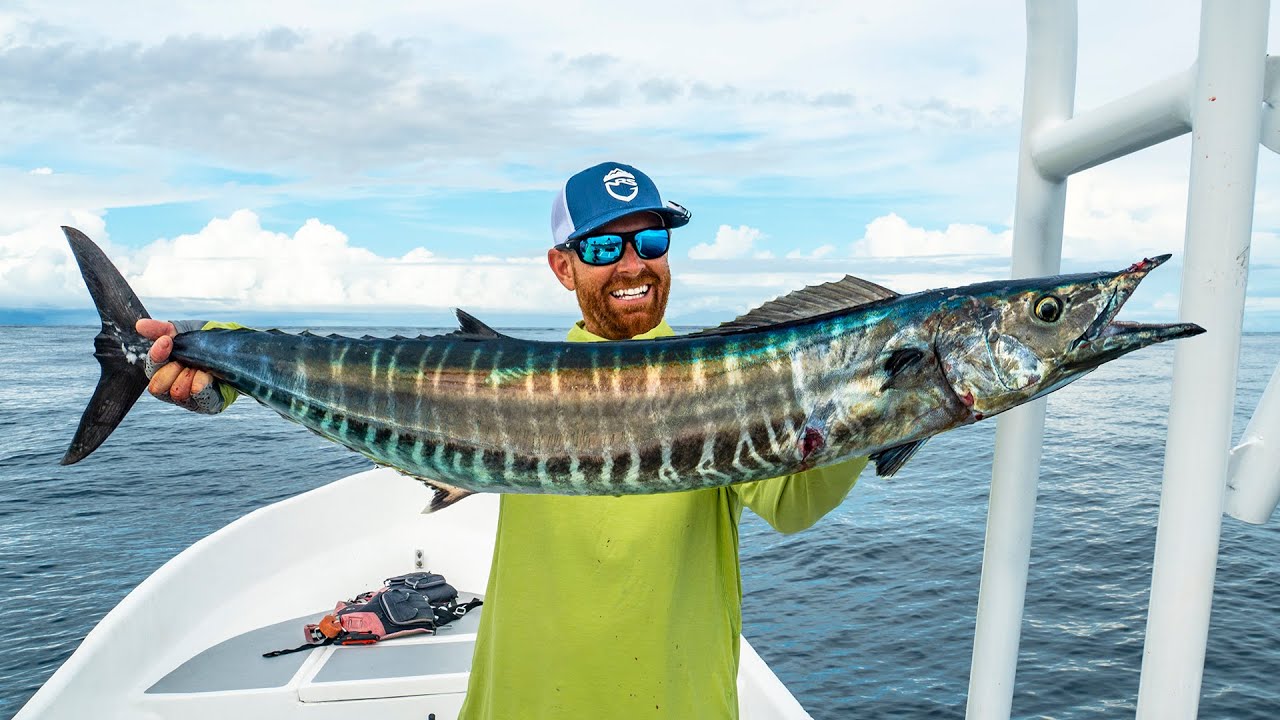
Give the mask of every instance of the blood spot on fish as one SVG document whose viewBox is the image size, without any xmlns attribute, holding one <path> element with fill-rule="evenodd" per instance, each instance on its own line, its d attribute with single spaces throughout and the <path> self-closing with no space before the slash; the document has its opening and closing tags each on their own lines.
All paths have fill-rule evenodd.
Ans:
<svg viewBox="0 0 1280 720">
<path fill-rule="evenodd" d="M 1158 264 L 1150 258 L 1144 258 L 1144 259 L 1134 263 L 1124 272 L 1128 273 L 1149 270 Z"/>
<path fill-rule="evenodd" d="M 802 458 L 806 459 L 825 445 L 825 437 L 823 433 L 815 428 L 807 427 L 801 445 Z"/>
<path fill-rule="evenodd" d="M 972 407 L 975 402 L 975 398 L 971 391 L 966 391 L 964 395 L 960 396 L 961 401 L 963 402 L 966 407 Z"/>
</svg>

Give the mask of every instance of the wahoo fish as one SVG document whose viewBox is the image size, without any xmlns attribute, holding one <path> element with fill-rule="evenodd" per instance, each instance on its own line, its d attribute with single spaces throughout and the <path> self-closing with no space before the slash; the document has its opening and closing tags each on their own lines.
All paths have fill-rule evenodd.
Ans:
<svg viewBox="0 0 1280 720">
<path fill-rule="evenodd" d="M 239 329 L 186 332 L 175 336 L 171 359 L 202 370 L 282 415 L 337 443 L 435 488 L 431 509 L 442 508 L 475 492 L 623 495 L 682 491 L 760 480 L 869 455 L 881 476 L 893 475 L 929 437 L 982 420 L 1061 388 L 1109 361 L 1145 346 L 1203 333 L 1195 324 L 1134 324 L 1113 319 L 1144 277 L 1170 255 L 1141 260 L 1121 271 L 997 281 L 903 295 L 853 276 L 786 294 L 715 328 L 669 338 L 593 343 L 532 341 L 506 336 L 460 310 L 458 331 L 439 336 L 360 338 Z M 133 329 L 147 311 L 105 254 L 79 230 L 63 228 L 103 323 L 95 342 L 102 375 L 62 463 L 75 463 L 92 453 L 113 431 L 149 384 L 143 368 L 150 343 Z"/>
</svg>

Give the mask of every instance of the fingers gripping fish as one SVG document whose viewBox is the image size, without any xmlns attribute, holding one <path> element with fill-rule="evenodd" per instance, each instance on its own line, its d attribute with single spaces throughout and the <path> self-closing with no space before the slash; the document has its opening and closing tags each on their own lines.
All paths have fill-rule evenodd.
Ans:
<svg viewBox="0 0 1280 720">
<path fill-rule="evenodd" d="M 764 479 L 870 454 L 880 475 L 892 475 L 932 435 L 981 420 L 1058 389 L 1111 360 L 1144 346 L 1203 333 L 1193 324 L 1144 325 L 1113 321 L 1140 281 L 1168 255 L 1136 263 L 1122 271 L 991 282 L 904 295 L 853 277 L 792 292 L 714 329 L 656 340 L 590 343 L 529 341 L 506 336 L 459 310 L 460 330 L 434 337 L 353 338 L 239 329 L 182 332 L 175 337 L 171 358 L 203 371 L 326 438 L 436 487 L 433 510 L 477 492 L 613 495 L 673 492 Z M 101 250 L 79 231 L 63 228 L 103 322 L 94 345 L 103 374 L 62 463 L 76 463 L 94 451 L 110 435 L 146 387 L 147 342 L 133 330 L 137 319 L 148 317 L 141 303 Z"/>
</svg>

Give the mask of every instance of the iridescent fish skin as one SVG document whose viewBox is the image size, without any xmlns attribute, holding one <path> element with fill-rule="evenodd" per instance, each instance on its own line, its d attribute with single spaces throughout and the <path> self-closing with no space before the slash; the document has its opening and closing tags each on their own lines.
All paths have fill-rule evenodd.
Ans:
<svg viewBox="0 0 1280 720">
<path fill-rule="evenodd" d="M 241 329 L 180 333 L 174 340 L 173 359 L 203 370 L 315 433 L 438 488 L 437 508 L 475 492 L 617 495 L 674 492 L 763 479 L 870 454 L 882 476 L 894 473 L 928 437 L 997 414 L 1069 383 L 1102 363 L 1147 345 L 1203 332 L 1197 325 L 1131 325 L 1112 320 L 1142 278 L 1167 256 L 1113 272 L 994 282 L 903 296 L 854 278 L 796 292 L 712 330 L 657 340 L 590 343 L 528 341 L 503 335 L 461 312 L 462 330 L 448 335 L 412 338 L 352 338 Z M 96 448 L 122 418 L 134 398 L 105 406 L 98 401 L 137 391 L 141 341 L 129 328 L 145 311 L 103 254 L 82 234 L 66 231 L 105 323 L 98 347 L 104 375 L 64 462 L 76 462 Z"/>
</svg>

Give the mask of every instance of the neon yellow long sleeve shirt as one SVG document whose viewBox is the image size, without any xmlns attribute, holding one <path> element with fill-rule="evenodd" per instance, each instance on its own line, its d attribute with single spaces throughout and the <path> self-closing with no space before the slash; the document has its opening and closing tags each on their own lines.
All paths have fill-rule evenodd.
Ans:
<svg viewBox="0 0 1280 720">
<path fill-rule="evenodd" d="M 744 504 L 783 533 L 807 528 L 844 500 L 868 460 L 861 458 L 837 465 L 753 483 L 678 493 L 623 497 L 601 496 L 502 495 L 493 560 L 466 699 L 460 717 L 464 720 L 551 718 L 626 720 L 632 718 L 738 718 L 736 683 L 741 625 L 741 586 L 738 526 Z M 600 341 L 578 324 L 568 334 L 569 341 Z M 675 334 L 665 322 L 637 339 Z"/>
</svg>

